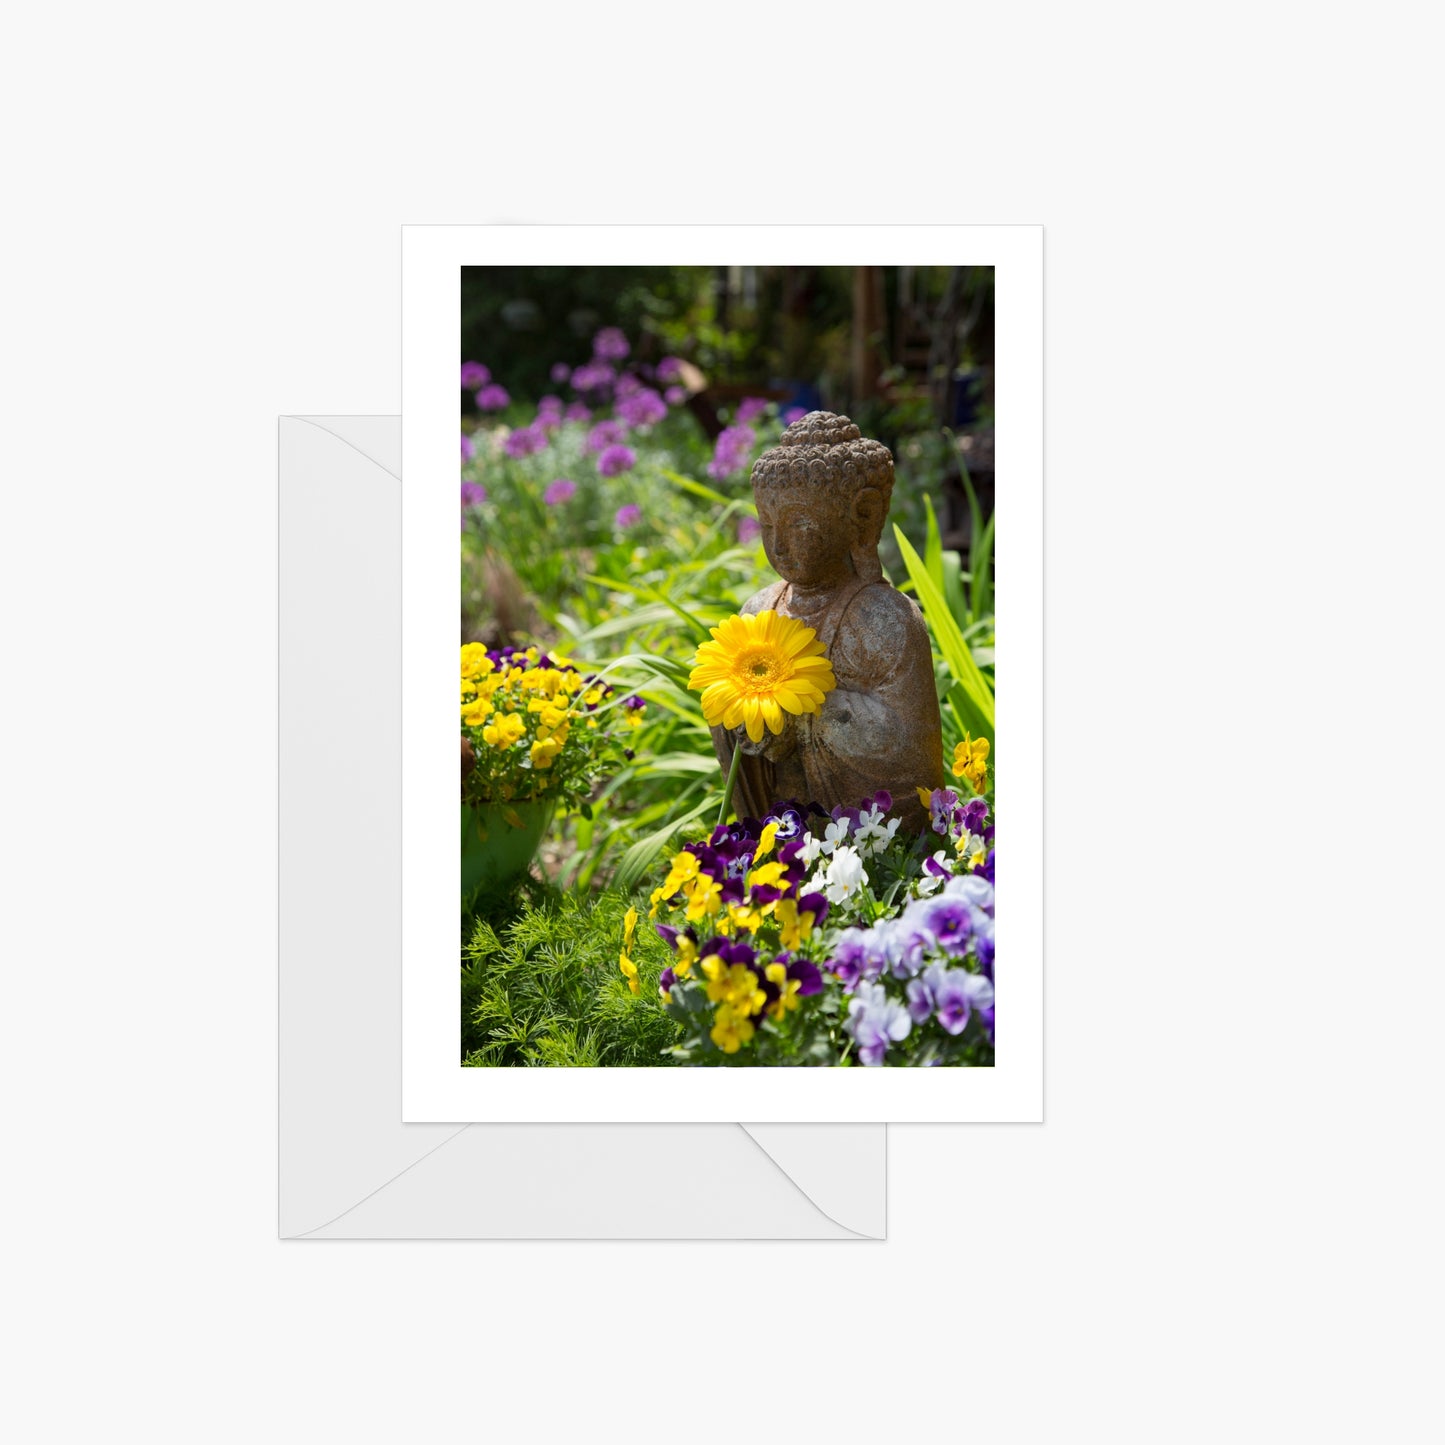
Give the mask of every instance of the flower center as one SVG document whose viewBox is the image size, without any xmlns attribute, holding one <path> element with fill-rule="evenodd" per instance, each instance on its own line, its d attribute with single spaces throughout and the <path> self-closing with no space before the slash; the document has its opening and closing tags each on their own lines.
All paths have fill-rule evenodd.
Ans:
<svg viewBox="0 0 1445 1445">
<path fill-rule="evenodd" d="M 776 652 L 770 649 L 757 649 L 744 652 L 738 658 L 735 665 L 735 674 L 743 685 L 759 691 L 765 690 L 779 680 L 780 660 Z"/>
</svg>

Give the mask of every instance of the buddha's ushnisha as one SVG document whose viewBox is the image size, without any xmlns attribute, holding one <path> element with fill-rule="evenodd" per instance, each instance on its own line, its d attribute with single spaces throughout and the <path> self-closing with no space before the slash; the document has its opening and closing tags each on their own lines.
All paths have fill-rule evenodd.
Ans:
<svg viewBox="0 0 1445 1445">
<path fill-rule="evenodd" d="M 916 791 L 943 786 L 941 725 L 928 632 L 916 604 L 884 581 L 877 551 L 893 487 L 893 457 L 884 445 L 864 438 L 848 417 L 815 411 L 795 422 L 753 466 L 752 480 L 766 556 L 781 579 L 758 592 L 742 607 L 743 616 L 775 613 L 781 643 L 792 644 L 791 618 L 813 630 L 816 641 L 788 653 L 803 711 L 793 710 L 785 693 L 780 708 L 732 708 L 712 733 L 719 761 L 726 772 L 738 747 L 742 752 L 734 797 L 738 814 L 761 817 L 783 798 L 849 808 L 885 789 L 906 826 L 924 827 L 927 819 Z"/>
</svg>

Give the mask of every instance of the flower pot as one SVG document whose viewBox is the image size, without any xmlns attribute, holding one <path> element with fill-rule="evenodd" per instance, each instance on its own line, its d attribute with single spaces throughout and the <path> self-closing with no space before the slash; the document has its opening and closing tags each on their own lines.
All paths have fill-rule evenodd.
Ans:
<svg viewBox="0 0 1445 1445">
<path fill-rule="evenodd" d="M 478 889 L 493 891 L 506 886 L 525 874 L 554 815 L 557 799 L 552 799 L 491 805 L 461 804 L 461 896 L 463 904 Z"/>
</svg>

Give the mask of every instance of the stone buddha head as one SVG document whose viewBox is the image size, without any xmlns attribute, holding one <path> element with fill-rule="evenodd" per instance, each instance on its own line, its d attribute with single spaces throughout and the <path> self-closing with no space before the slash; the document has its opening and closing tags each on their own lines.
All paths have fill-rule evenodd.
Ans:
<svg viewBox="0 0 1445 1445">
<path fill-rule="evenodd" d="M 814 411 L 788 426 L 779 443 L 756 460 L 751 475 L 765 552 L 772 567 L 783 580 L 808 590 L 824 590 L 842 585 L 855 576 L 871 582 L 882 579 L 877 550 L 893 487 L 893 459 L 886 446 L 864 438 L 849 417 Z"/>
</svg>

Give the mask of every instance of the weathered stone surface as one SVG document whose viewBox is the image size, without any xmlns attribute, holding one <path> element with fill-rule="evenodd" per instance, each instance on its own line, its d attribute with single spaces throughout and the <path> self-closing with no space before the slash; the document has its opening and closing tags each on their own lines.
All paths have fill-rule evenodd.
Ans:
<svg viewBox="0 0 1445 1445">
<path fill-rule="evenodd" d="M 826 646 L 838 684 L 817 715 L 788 716 L 782 733 L 752 744 L 743 730 L 712 729 L 715 751 L 725 771 L 737 746 L 742 750 L 735 798 L 738 815 L 760 816 L 785 797 L 846 808 L 886 788 L 905 827 L 922 828 L 928 819 L 915 790 L 943 785 L 941 726 L 927 627 L 916 604 L 883 579 L 877 550 L 893 487 L 892 454 L 878 442 L 865 439 L 847 417 L 816 411 L 800 419 L 754 464 L 752 479 L 766 555 L 781 580 L 762 589 L 743 606 L 744 614 L 771 609 L 812 626 Z"/>
</svg>

